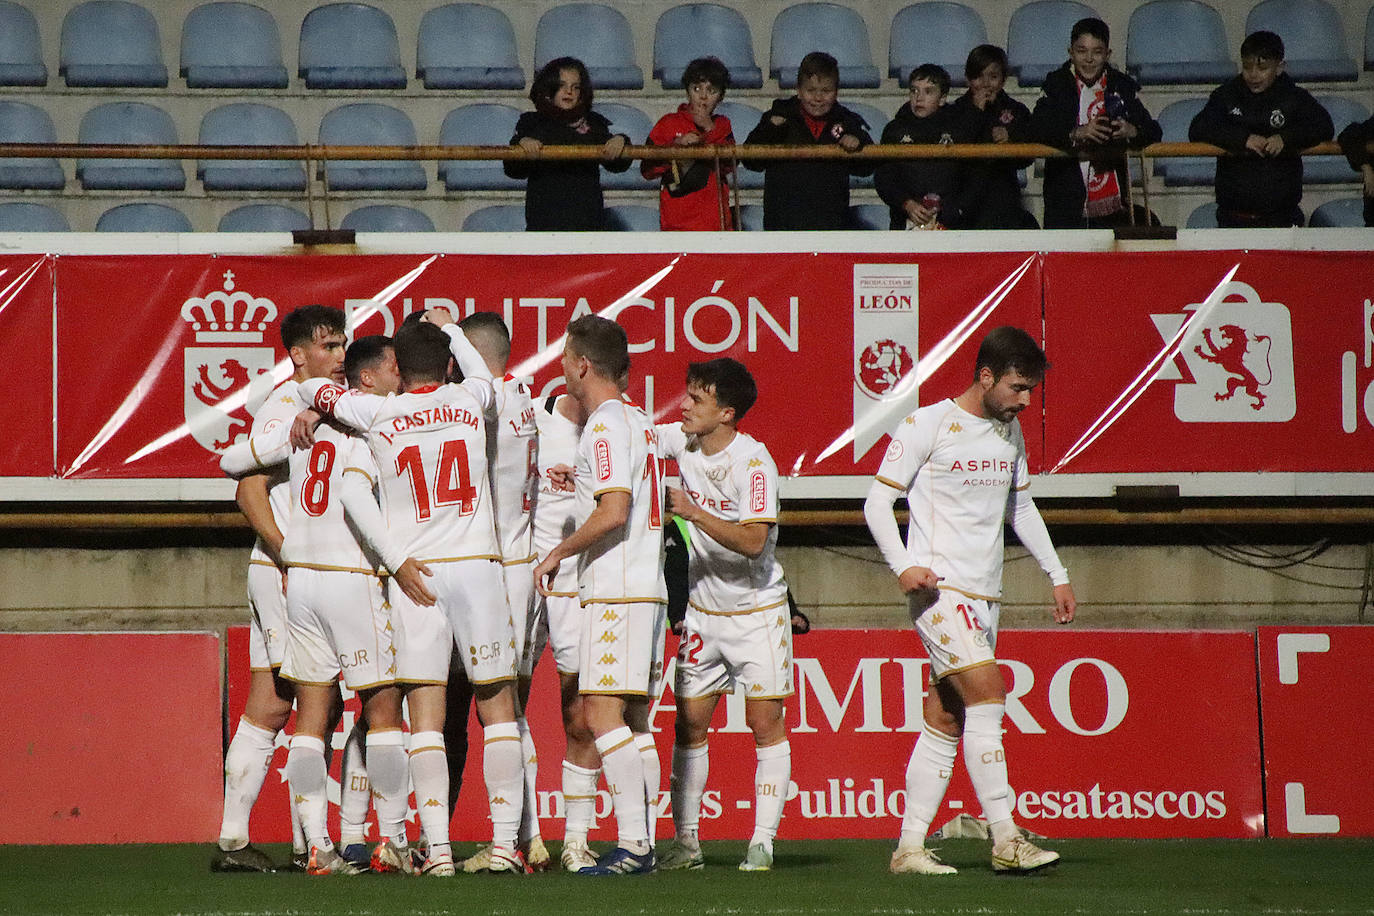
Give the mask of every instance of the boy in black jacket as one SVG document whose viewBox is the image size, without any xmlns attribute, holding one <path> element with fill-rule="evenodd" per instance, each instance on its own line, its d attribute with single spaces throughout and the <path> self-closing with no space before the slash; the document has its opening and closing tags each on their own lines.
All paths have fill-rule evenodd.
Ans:
<svg viewBox="0 0 1374 916">
<path fill-rule="evenodd" d="M 1030 110 L 1007 94 L 1004 88 L 1009 68 L 1006 52 L 998 46 L 983 44 L 971 49 L 966 60 L 965 75 L 968 82 L 968 90 L 952 103 L 952 107 L 964 121 L 975 143 L 1028 143 Z M 1033 160 L 998 159 L 973 160 L 969 167 L 969 181 L 978 185 L 980 198 L 974 214 L 966 214 L 966 227 L 978 229 L 1039 229 L 1039 224 L 1022 203 L 1019 171 L 1031 164 Z"/>
<path fill-rule="evenodd" d="M 748 144 L 806 145 L 837 144 L 851 153 L 873 142 L 862 117 L 837 103 L 839 71 L 835 58 L 823 52 L 813 52 L 804 56 L 798 71 L 796 96 L 776 100 L 744 141 Z M 861 160 L 850 162 L 831 159 L 747 160 L 744 166 L 765 172 L 764 205 L 764 228 L 770 230 L 822 230 L 846 228 L 849 200 L 849 174 L 871 175 L 875 164 Z"/>
<path fill-rule="evenodd" d="M 900 159 L 882 162 L 876 170 L 875 183 L 880 196 L 890 208 L 890 229 L 919 228 L 966 228 L 969 218 L 977 209 L 978 184 L 969 181 L 970 171 L 965 162 L 957 159 Z M 972 143 L 977 139 L 969 123 L 951 106 L 943 104 L 950 85 L 949 73 L 937 64 L 921 64 L 909 76 L 910 100 L 900 108 L 884 129 L 880 142 L 884 144 L 935 144 Z"/>
<path fill-rule="evenodd" d="M 1031 140 L 1088 155 L 1085 160 L 1046 159 L 1043 190 L 1045 228 L 1094 228 L 1124 225 L 1130 218 L 1125 208 L 1129 179 L 1124 152 L 1126 147 L 1139 148 L 1161 140 L 1162 130 L 1138 99 L 1138 86 L 1130 77 L 1110 66 L 1110 30 L 1104 21 L 1092 17 L 1079 20 L 1072 28 L 1068 62 L 1047 76 L 1031 117 Z"/>
<path fill-rule="evenodd" d="M 1303 168 L 1300 151 L 1332 138 L 1334 130 L 1329 114 L 1307 91 L 1299 87 L 1284 71 L 1284 45 L 1278 34 L 1260 30 L 1248 36 L 1241 45 L 1242 73 L 1214 90 L 1207 103 L 1190 124 L 1189 140 L 1214 144 L 1234 154 L 1218 158 L 1215 185 L 1218 226 L 1228 228 L 1302 226 L 1304 221 L 1299 205 L 1302 195 Z"/>
<path fill-rule="evenodd" d="M 1336 138 L 1351 167 L 1362 175 L 1363 211 L 1364 223 L 1366 227 L 1374 227 L 1374 161 L 1367 149 L 1367 144 L 1374 139 L 1374 116 L 1363 122 L 1351 122 Z"/>
</svg>

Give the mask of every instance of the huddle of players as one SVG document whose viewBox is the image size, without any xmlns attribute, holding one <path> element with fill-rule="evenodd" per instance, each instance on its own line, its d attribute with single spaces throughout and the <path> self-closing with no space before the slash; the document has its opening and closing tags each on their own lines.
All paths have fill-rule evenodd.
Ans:
<svg viewBox="0 0 1374 916">
<path fill-rule="evenodd" d="M 248 703 L 226 755 L 225 812 L 215 870 L 269 870 L 272 863 L 248 843 L 247 821 L 294 697 L 298 713 L 287 768 L 304 869 L 312 874 L 399 872 L 444 876 L 456 873 L 448 833 L 453 797 L 445 731 L 454 734 L 452 694 L 474 697 L 483 732 L 483 772 L 493 828 L 492 843 L 463 866 L 514 873 L 549 867 L 534 808 L 535 754 L 523 713 L 534 666 L 547 643 L 557 665 L 568 749 L 563 768 L 566 832 L 560 861 L 571 872 L 611 875 L 704 865 L 695 831 L 707 775 L 706 731 L 719 696 L 742 680 L 758 749 L 757 825 L 741 869 L 767 870 L 791 772 L 782 703 L 793 690 L 790 616 L 781 568 L 775 560 L 778 473 L 764 446 L 734 428 L 757 398 L 749 371 L 732 359 L 691 365 L 681 422 L 658 425 L 623 396 L 630 368 L 626 336 L 616 323 L 591 314 L 569 324 L 562 364 L 568 393 L 535 406 L 525 385 L 504 373 L 510 338 L 499 316 L 479 312 L 458 325 L 443 308 L 411 316 L 393 338 L 359 338 L 343 356 L 343 315 L 336 309 L 307 305 L 284 318 L 281 335 L 295 370 L 258 411 L 250 438 L 224 454 L 221 467 L 239 480 L 239 502 L 259 537 L 249 569 L 252 677 Z M 669 508 L 689 524 L 690 596 L 676 677 L 679 717 L 671 786 L 679 838 L 658 860 L 652 846 L 661 768 L 647 719 L 662 678 L 667 596 L 662 574 L 664 507 L 660 470 L 663 459 L 677 459 L 683 487 L 668 490 Z M 339 846 L 326 830 L 328 738 L 340 717 L 338 677 L 363 700 L 363 718 L 345 746 Z M 617 846 L 597 858 L 586 845 L 603 772 L 617 822 Z M 420 852 L 408 849 L 404 824 L 412 785 L 423 834 Z M 369 851 L 362 837 L 369 793 L 378 818 L 379 842 Z M 408 749 L 400 722 L 403 697 L 411 717 Z"/>
</svg>

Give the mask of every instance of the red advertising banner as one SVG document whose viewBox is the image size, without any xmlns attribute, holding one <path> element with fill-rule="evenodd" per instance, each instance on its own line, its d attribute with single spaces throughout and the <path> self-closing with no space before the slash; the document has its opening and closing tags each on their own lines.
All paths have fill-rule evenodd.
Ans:
<svg viewBox="0 0 1374 916">
<path fill-rule="evenodd" d="M 10 376 L 22 385 L 22 410 L 11 411 L 7 419 L 11 432 L 0 441 L 0 476 L 51 476 L 53 467 L 53 272 L 54 258 L 47 256 L 0 256 L 0 341 L 4 341 L 4 356 Z"/>
<path fill-rule="evenodd" d="M 1297 627 L 1259 627 L 1258 632 L 1260 703 L 1264 741 L 1264 770 L 1270 836 L 1374 836 L 1374 742 L 1374 688 L 1363 674 L 1374 666 L 1374 626 Z"/>
<path fill-rule="evenodd" d="M 1253 637 L 1247 633 L 1056 631 L 1007 631 L 998 642 L 1009 695 L 1005 739 L 1019 823 L 1050 837 L 1251 837 L 1264 835 Z M 919 729 L 927 662 L 913 632 L 827 629 L 796 640 L 796 695 L 787 703 L 793 772 L 780 838 L 896 838 L 905 804 L 904 771 Z M 701 825 L 702 837 L 747 839 L 752 829 L 754 751 L 741 697 L 730 696 L 718 708 L 711 743 L 711 766 Z M 560 763 L 564 745 L 551 666 L 546 659 L 537 672 L 528 714 L 539 752 L 538 810 L 546 837 L 561 837 Z M 455 840 L 484 840 L 490 837 L 481 783 L 480 738 L 472 728 L 468 767 L 452 830 Z M 287 839 L 284 749 L 279 751 L 252 822 L 255 839 Z M 672 833 L 668 786 L 674 708 L 670 682 L 652 714 L 663 772 L 658 835 Z M 937 824 L 962 813 L 981 814 L 961 761 Z M 243 706 L 247 665 L 246 640 L 230 638 L 231 723 Z M 601 826 L 592 839 L 613 839 L 610 797 L 602 790 L 598 810 Z M 1168 745 L 1168 754 L 1141 754 L 1141 748 Z"/>
<path fill-rule="evenodd" d="M 917 375 L 941 398 L 964 387 L 982 330 L 1005 322 L 1038 329 L 1040 318 L 1039 255 L 978 253 L 911 256 L 844 254 L 698 254 L 552 255 L 66 257 L 58 264 L 58 475 L 66 477 L 216 477 L 215 454 L 244 433 L 249 415 L 277 379 L 290 375 L 279 340 L 279 320 L 299 303 L 320 302 L 345 308 L 353 335 L 391 332 L 410 311 L 443 304 L 464 316 L 474 310 L 502 312 L 513 333 L 512 372 L 534 377 L 537 391 L 557 389 L 562 329 L 589 310 L 615 317 L 628 331 L 634 363 L 630 393 L 662 416 L 675 416 L 688 362 L 728 355 L 741 359 L 759 376 L 761 396 L 746 425 L 769 445 L 779 466 L 799 475 L 871 473 L 882 454 L 872 446 L 915 404 Z M 1037 424 L 1028 424 L 1027 439 L 1036 466 L 1041 452 Z M 110 277 L 134 271 L 141 282 L 111 284 Z"/>
<path fill-rule="evenodd" d="M 221 643 L 216 635 L 205 633 L 97 633 L 0 634 L 0 695 L 6 699 L 6 727 L 0 731 L 0 844 L 172 843 L 213 841 L 218 831 L 222 797 Z"/>
<path fill-rule="evenodd" d="M 1054 254 L 1045 255 L 1045 320 L 1047 348 L 1055 365 L 1045 384 L 1046 468 L 1070 473 L 1161 471 L 1371 471 L 1374 445 L 1374 260 L 1350 253 L 1177 251 L 1164 253 Z"/>
</svg>

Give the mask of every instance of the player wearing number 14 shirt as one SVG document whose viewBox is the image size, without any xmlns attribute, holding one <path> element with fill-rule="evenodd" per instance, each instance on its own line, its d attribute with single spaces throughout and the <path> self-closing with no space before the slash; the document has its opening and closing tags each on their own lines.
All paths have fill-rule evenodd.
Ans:
<svg viewBox="0 0 1374 916">
<path fill-rule="evenodd" d="M 1024 440 L 1016 418 L 1048 367 L 1044 353 L 1026 332 L 1009 326 L 990 330 L 978 350 L 973 383 L 961 395 L 917 409 L 896 428 L 863 509 L 870 531 L 908 598 L 911 615 L 931 663 L 931 683 L 924 705 L 924 724 L 906 770 L 906 807 L 899 844 L 889 866 L 894 873 L 939 875 L 955 873 L 923 845 L 947 789 L 961 736 L 965 763 L 993 839 L 992 866 L 996 871 L 1032 872 L 1054 864 L 1060 855 L 1031 844 L 1014 824 L 1001 728 L 1005 704 L 1005 684 L 994 655 L 1000 608 L 1004 524 L 1007 520 L 1053 583 L 1056 622 L 1071 623 L 1076 609 L 1075 596 L 1030 493 Z M 907 498 L 910 520 L 906 544 L 901 540 L 892 509 L 897 497 Z"/>
<path fill-rule="evenodd" d="M 451 654 L 455 645 L 475 690 L 478 716 L 484 728 L 483 766 L 493 827 L 492 871 L 512 871 L 519 868 L 515 846 L 523 799 L 522 753 L 515 718 L 515 641 L 504 589 L 487 472 L 485 414 L 494 401 L 490 370 L 445 309 L 430 309 L 421 323 L 403 327 L 395 337 L 395 351 L 404 393 L 385 398 L 350 392 L 315 380 L 302 385 L 302 395 L 320 411 L 365 434 L 379 469 L 383 513 L 393 535 L 408 554 L 431 569 L 430 589 L 437 599 L 434 608 L 415 603 L 397 588 L 388 593 L 397 625 L 397 681 L 406 688 L 412 726 L 410 763 L 417 808 L 430 851 L 425 872 L 446 877 L 455 873 L 448 837 L 448 775 L 443 736 L 446 685 Z M 461 384 L 445 384 L 452 353 L 465 378 Z"/>
</svg>

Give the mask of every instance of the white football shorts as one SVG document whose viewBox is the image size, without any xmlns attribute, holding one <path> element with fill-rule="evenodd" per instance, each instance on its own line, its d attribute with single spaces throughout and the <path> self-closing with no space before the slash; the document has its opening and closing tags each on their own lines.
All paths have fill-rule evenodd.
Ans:
<svg viewBox="0 0 1374 916">
<path fill-rule="evenodd" d="M 436 606 L 425 607 L 412 603 L 392 580 L 388 585 L 388 595 L 397 632 L 398 667 L 396 680 L 404 683 L 447 684 L 450 656 L 456 651 L 460 656 L 469 679 L 474 685 L 513 680 L 516 671 L 515 640 L 500 562 L 488 559 L 468 559 L 450 562 L 427 564 L 434 575 L 425 582 L 438 599 Z"/>
<path fill-rule="evenodd" d="M 931 664 L 932 680 L 938 680 L 953 673 L 981 665 L 994 664 L 996 629 L 1000 614 L 1000 604 L 982 599 L 974 599 L 952 590 L 941 589 L 937 600 L 923 611 L 918 611 L 914 603 L 912 609 L 916 629 L 922 641 Z"/>
<path fill-rule="evenodd" d="M 666 605 L 656 602 L 613 603 L 594 603 L 581 607 L 583 627 L 581 635 L 579 678 L 579 693 L 656 697 L 661 686 L 666 628 Z"/>
<path fill-rule="evenodd" d="M 283 664 L 287 635 L 286 597 L 284 592 L 281 572 L 275 565 L 255 562 L 250 562 L 247 575 L 247 590 L 251 613 L 249 649 L 251 670 L 269 670 L 278 668 Z"/>
<path fill-rule="evenodd" d="M 331 686 L 342 673 L 346 686 L 354 691 L 390 685 L 395 680 L 396 658 L 391 614 L 379 577 L 367 574 L 293 567 L 288 576 L 287 599 L 288 637 L 281 675 L 300 684 Z"/>
<path fill-rule="evenodd" d="M 693 698 L 732 693 L 737 683 L 743 684 L 746 699 L 780 699 L 793 694 L 793 657 L 790 609 L 784 600 L 774 607 L 729 615 L 709 614 L 689 604 L 685 614 L 684 629 L 678 652 L 674 692 L 680 698 Z"/>
<path fill-rule="evenodd" d="M 526 675 L 532 673 L 532 667 L 527 671 L 524 666 L 526 655 L 530 648 L 533 607 L 537 593 L 534 587 L 533 574 L 535 563 L 532 559 L 503 564 L 502 569 L 511 621 L 516 643 L 516 661 L 521 674 Z"/>
</svg>

